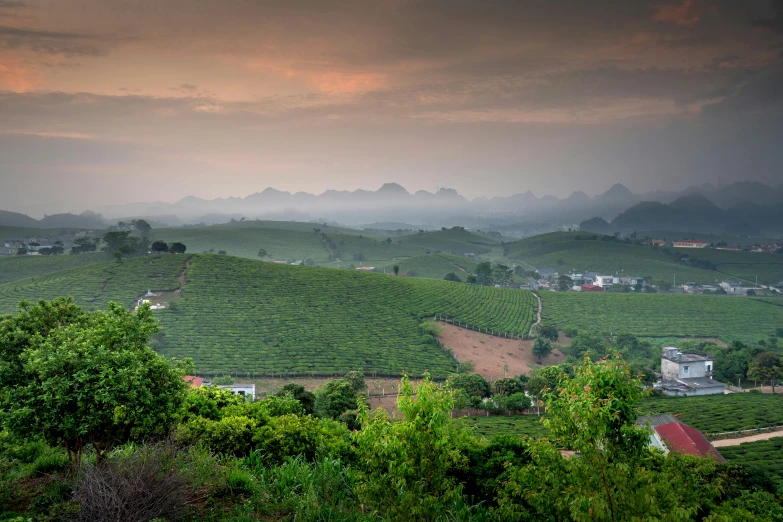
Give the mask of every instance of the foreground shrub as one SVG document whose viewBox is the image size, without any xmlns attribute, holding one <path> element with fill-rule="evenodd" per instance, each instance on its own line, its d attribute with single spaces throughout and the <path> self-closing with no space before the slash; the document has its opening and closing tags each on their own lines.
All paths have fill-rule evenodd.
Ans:
<svg viewBox="0 0 783 522">
<path fill-rule="evenodd" d="M 169 520 L 182 520 L 189 515 L 188 487 L 185 475 L 177 466 L 175 446 L 168 444 L 158 444 L 144 447 L 132 454 L 112 457 L 100 465 L 85 465 L 81 470 L 74 490 L 73 499 L 80 509 L 79 519 L 86 521 L 146 522 L 160 517 Z"/>
</svg>

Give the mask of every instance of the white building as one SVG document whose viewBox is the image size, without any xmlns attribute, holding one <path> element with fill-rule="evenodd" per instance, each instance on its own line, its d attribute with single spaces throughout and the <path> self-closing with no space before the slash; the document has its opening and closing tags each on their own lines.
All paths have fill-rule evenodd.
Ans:
<svg viewBox="0 0 783 522">
<path fill-rule="evenodd" d="M 720 283 L 720 287 L 724 289 L 728 295 L 745 295 L 746 291 L 742 286 L 735 282 L 730 280 L 726 280 Z"/>
<path fill-rule="evenodd" d="M 604 275 L 596 275 L 595 278 L 594 284 L 599 287 L 606 288 L 610 287 L 615 284 L 619 284 L 620 281 L 618 276 Z"/>
<path fill-rule="evenodd" d="M 255 398 L 255 384 L 235 384 L 231 385 L 220 385 L 219 387 L 223 389 L 228 389 L 237 394 L 245 396 L 247 398 L 249 397 L 251 400 Z"/>
<path fill-rule="evenodd" d="M 677 347 L 667 347 L 663 349 L 661 364 L 661 381 L 655 386 L 668 395 L 688 396 L 697 395 L 723 394 L 725 390 L 725 385 L 713 379 L 714 357 L 704 353 L 681 353 Z"/>
</svg>

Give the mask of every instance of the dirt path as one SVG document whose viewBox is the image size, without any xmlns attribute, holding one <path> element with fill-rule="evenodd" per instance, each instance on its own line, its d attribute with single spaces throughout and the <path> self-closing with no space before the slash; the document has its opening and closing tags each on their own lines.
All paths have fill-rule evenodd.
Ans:
<svg viewBox="0 0 783 522">
<path fill-rule="evenodd" d="M 751 442 L 765 440 L 778 437 L 783 437 L 783 431 L 771 431 L 773 432 L 761 433 L 745 437 L 731 439 L 717 440 L 711 442 L 714 447 L 719 447 L 736 446 L 746 442 Z"/>
<path fill-rule="evenodd" d="M 535 342 L 529 341 L 502 338 L 461 328 L 451 324 L 440 323 L 443 329 L 440 341 L 453 352 L 459 361 L 472 361 L 475 365 L 475 371 L 488 379 L 496 379 L 504 377 L 504 366 L 508 366 L 505 375 L 510 376 L 522 374 L 528 374 L 532 368 L 538 367 L 537 358 L 532 355 L 531 348 Z M 555 348 L 551 355 L 543 359 L 543 365 L 551 365 L 561 363 L 564 359 L 563 354 Z"/>
<path fill-rule="evenodd" d="M 444 257 L 440 256 L 438 257 L 440 257 L 455 267 L 462 272 L 467 274 L 469 272 L 462 267 L 458 265 L 452 261 Z"/>
<path fill-rule="evenodd" d="M 529 335 L 532 335 L 535 328 L 539 325 L 540 325 L 542 318 L 542 302 L 540 298 L 537 294 L 534 293 L 534 295 L 538 301 L 537 320 L 531 327 L 529 331 Z"/>
</svg>

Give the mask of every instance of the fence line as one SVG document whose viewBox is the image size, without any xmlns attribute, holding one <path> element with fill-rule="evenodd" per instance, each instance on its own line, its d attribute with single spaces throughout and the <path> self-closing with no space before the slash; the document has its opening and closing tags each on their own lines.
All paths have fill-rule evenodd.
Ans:
<svg viewBox="0 0 783 522">
<path fill-rule="evenodd" d="M 783 425 L 778 425 L 776 426 L 772 426 L 743 430 L 708 434 L 712 440 L 721 440 L 735 438 L 739 438 L 746 435 L 751 435 L 759 433 L 763 433 L 779 431 L 783 431 Z"/>
<path fill-rule="evenodd" d="M 524 335 L 515 334 L 487 328 L 460 321 L 444 316 L 435 315 L 432 320 L 444 322 L 475 331 L 502 338 L 521 340 L 527 340 L 530 336 L 523 334 Z"/>
</svg>

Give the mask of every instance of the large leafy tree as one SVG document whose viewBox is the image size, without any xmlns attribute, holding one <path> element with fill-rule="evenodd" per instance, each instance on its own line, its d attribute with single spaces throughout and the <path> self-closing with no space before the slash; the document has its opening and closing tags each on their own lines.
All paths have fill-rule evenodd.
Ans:
<svg viewBox="0 0 783 522">
<path fill-rule="evenodd" d="M 654 455 L 647 450 L 648 436 L 645 430 L 637 427 L 635 406 L 643 395 L 639 380 L 633 376 L 629 366 L 620 358 L 607 358 L 595 363 L 586 357 L 573 378 L 561 377 L 557 390 L 547 398 L 548 419 L 542 421 L 549 427 L 552 437 L 565 447 L 580 453 L 578 458 L 564 459 L 556 446 L 547 441 L 536 444 L 532 451 L 533 463 L 519 469 L 510 479 L 499 501 L 504 514 L 524 520 L 616 520 L 659 519 L 668 512 L 672 514 L 671 520 L 688 520 L 688 513 L 666 505 L 676 493 L 671 480 L 652 469 Z"/>
<path fill-rule="evenodd" d="M 542 359 L 546 357 L 552 353 L 552 349 L 551 342 L 548 338 L 541 336 L 536 339 L 536 340 L 532 348 L 532 353 L 538 360 L 538 364 L 542 364 Z"/>
<path fill-rule="evenodd" d="M 400 386 L 401 395 L 396 405 L 405 418 L 395 423 L 382 408 L 371 414 L 365 402 L 360 405 L 360 417 L 362 429 L 352 433 L 362 473 L 357 492 L 362 503 L 381 514 L 384 520 L 440 520 L 447 508 L 461 498 L 461 488 L 453 478 L 455 470 L 466 468 L 467 458 L 460 449 L 468 446 L 468 433 L 451 422 L 450 413 L 454 405 L 453 392 L 439 387 L 426 376 L 415 390 L 408 379 L 405 375 Z"/>
<path fill-rule="evenodd" d="M 750 364 L 747 374 L 748 378 L 771 382 L 770 383 L 774 395 L 775 389 L 778 379 L 783 378 L 783 360 L 780 355 L 773 352 L 762 352 L 756 356 Z"/>
<path fill-rule="evenodd" d="M 146 345 L 159 328 L 148 307 L 141 307 L 134 315 L 116 303 L 110 303 L 108 310 L 86 313 L 66 298 L 49 302 L 42 301 L 35 305 L 23 303 L 17 316 L 3 318 L 0 328 L 0 419 L 5 428 L 21 437 L 40 436 L 50 444 L 65 447 L 73 467 L 79 466 L 84 447 L 92 446 L 100 463 L 105 452 L 118 444 L 165 433 L 172 425 L 185 397 L 186 384 L 183 380 L 188 364 L 173 366 Z"/>
</svg>

